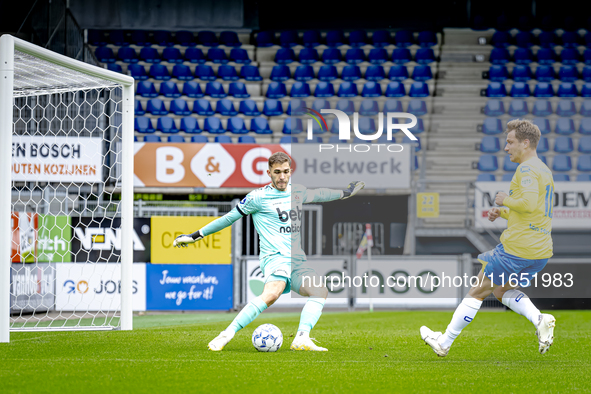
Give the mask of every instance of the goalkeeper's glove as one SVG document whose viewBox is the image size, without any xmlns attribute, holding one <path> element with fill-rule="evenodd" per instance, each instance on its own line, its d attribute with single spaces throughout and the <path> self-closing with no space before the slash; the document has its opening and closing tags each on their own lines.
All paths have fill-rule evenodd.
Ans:
<svg viewBox="0 0 591 394">
<path fill-rule="evenodd" d="M 203 238 L 203 236 L 200 231 L 200 230 L 188 235 L 184 234 L 180 235 L 174 240 L 173 245 L 175 247 L 188 247 L 188 245 L 193 243 Z"/>
<path fill-rule="evenodd" d="M 364 182 L 360 181 L 353 181 L 355 182 L 351 182 L 348 186 L 347 189 L 343 190 L 343 195 L 340 199 L 346 199 L 353 196 L 359 192 L 360 190 L 364 188 L 365 184 Z"/>
</svg>

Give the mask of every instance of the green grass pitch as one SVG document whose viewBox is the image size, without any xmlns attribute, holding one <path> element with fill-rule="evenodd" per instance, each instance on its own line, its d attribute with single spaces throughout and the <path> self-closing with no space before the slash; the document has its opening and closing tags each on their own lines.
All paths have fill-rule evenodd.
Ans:
<svg viewBox="0 0 591 394">
<path fill-rule="evenodd" d="M 10 344 L 0 344 L 0 393 L 112 393 L 243 392 L 287 393 L 292 392 L 477 392 L 591 392 L 591 348 L 591 311 L 554 311 L 557 321 L 554 344 L 546 355 L 539 355 L 533 327 L 526 319 L 510 311 L 481 311 L 457 340 L 446 358 L 438 358 L 419 337 L 419 327 L 424 324 L 435 330 L 444 330 L 453 312 L 410 311 L 406 312 L 326 312 L 312 333 L 330 352 L 322 353 L 289 351 L 289 346 L 298 325 L 299 313 L 264 313 L 248 327 L 240 332 L 222 352 L 209 352 L 206 344 L 224 328 L 235 315 L 222 313 L 153 315 L 134 317 L 134 331 L 31 333 L 12 333 Z M 256 327 L 265 323 L 276 324 L 284 333 L 284 344 L 278 353 L 259 353 L 251 345 L 251 334 Z"/>
</svg>

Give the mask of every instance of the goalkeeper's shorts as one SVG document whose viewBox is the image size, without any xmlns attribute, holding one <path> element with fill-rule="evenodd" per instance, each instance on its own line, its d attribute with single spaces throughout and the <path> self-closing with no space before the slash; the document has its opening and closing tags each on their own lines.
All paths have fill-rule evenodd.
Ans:
<svg viewBox="0 0 591 394">
<path fill-rule="evenodd" d="M 531 285 L 532 278 L 534 274 L 541 271 L 547 263 L 549 259 L 544 259 L 532 260 L 518 257 L 505 252 L 503 245 L 499 244 L 492 250 L 478 255 L 478 259 L 484 266 L 484 273 L 487 277 L 492 278 L 492 282 L 496 285 L 501 286 L 508 282 L 512 285 L 518 284 L 521 287 L 527 287 Z"/>
<path fill-rule="evenodd" d="M 318 277 L 316 271 L 307 265 L 305 259 L 295 259 L 278 254 L 266 257 L 262 260 L 260 266 L 265 278 L 265 283 L 275 281 L 283 281 L 287 284 L 282 294 L 287 294 L 292 290 L 299 294 L 300 289 L 305 279 L 307 283 L 321 283 L 319 279 L 313 280 L 314 277 Z"/>
</svg>

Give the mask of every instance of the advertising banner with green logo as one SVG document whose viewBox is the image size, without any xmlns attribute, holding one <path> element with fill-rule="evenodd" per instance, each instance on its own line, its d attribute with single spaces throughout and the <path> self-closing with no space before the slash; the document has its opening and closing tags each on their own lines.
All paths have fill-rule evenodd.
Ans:
<svg viewBox="0 0 591 394">
<path fill-rule="evenodd" d="M 37 254 L 39 262 L 71 262 L 71 249 L 70 247 L 72 236 L 71 224 L 70 217 L 64 216 L 44 215 L 40 214 L 38 221 L 37 244 Z"/>
</svg>

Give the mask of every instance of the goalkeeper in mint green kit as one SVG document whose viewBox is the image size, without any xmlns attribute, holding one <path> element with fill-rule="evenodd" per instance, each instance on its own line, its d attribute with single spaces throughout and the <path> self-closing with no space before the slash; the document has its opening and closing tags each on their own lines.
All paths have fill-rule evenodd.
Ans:
<svg viewBox="0 0 591 394">
<path fill-rule="evenodd" d="M 221 351 L 240 329 L 245 327 L 283 294 L 288 293 L 292 290 L 303 296 L 310 297 L 303 308 L 297 334 L 290 348 L 294 350 L 319 351 L 328 350 L 315 344 L 309 334 L 321 315 L 328 292 L 326 286 L 314 287 L 314 283 L 323 283 L 323 281 L 303 280 L 304 277 L 311 278 L 317 275 L 315 271 L 305 264 L 306 256 L 301 248 L 300 235 L 302 203 L 326 202 L 351 197 L 364 187 L 364 182 L 351 182 L 346 190 L 318 189 L 308 189 L 303 186 L 290 184 L 291 170 L 291 158 L 281 151 L 270 156 L 268 162 L 269 168 L 267 172 L 271 179 L 272 183 L 249 193 L 233 210 L 190 235 L 182 235 L 176 238 L 173 245 L 179 247 L 186 246 L 231 225 L 243 216 L 252 215 L 255 227 L 260 237 L 260 265 L 265 277 L 265 286 L 262 294 L 245 306 L 228 327 L 209 343 L 208 348 L 213 351 Z"/>
</svg>

